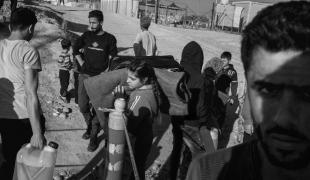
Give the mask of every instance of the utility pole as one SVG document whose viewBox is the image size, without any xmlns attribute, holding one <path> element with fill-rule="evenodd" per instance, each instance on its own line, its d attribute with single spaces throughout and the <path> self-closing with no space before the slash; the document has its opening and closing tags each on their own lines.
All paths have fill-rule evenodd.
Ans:
<svg viewBox="0 0 310 180">
<path fill-rule="evenodd" d="M 159 0 L 155 0 L 155 21 L 156 25 L 158 22 L 159 8 L 160 4 L 159 6 Z"/>
<path fill-rule="evenodd" d="M 213 2 L 212 7 L 213 5 L 212 9 L 211 22 L 211 30 L 214 30 L 215 21 L 214 23 L 215 19 L 216 13 L 217 0 L 214 1 L 216 2 Z"/>
<path fill-rule="evenodd" d="M 186 20 L 187 22 L 188 12 L 188 7 L 186 4 L 185 15 L 183 19 L 183 26 L 184 28 L 187 24 Z"/>
<path fill-rule="evenodd" d="M 165 24 L 169 24 L 167 22 L 168 10 L 168 5 L 166 5 L 166 13 L 165 20 Z"/>
<path fill-rule="evenodd" d="M 145 0 L 145 12 L 144 16 L 147 16 L 148 6 L 147 5 L 147 1 L 149 0 Z"/>
<path fill-rule="evenodd" d="M 212 31 L 214 27 L 215 11 L 215 4 L 213 1 L 212 5 L 212 9 L 211 22 L 211 27 L 210 27 Z"/>
</svg>

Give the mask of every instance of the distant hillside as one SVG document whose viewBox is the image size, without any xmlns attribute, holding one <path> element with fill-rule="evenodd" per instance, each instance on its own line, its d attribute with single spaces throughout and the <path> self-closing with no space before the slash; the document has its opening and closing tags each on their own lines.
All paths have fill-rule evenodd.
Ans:
<svg viewBox="0 0 310 180">
<path fill-rule="evenodd" d="M 160 2 L 167 4 L 174 2 L 177 5 L 188 9 L 188 14 L 203 15 L 211 17 L 212 7 L 213 2 L 215 2 L 215 0 L 160 0 Z M 286 1 L 290 1 L 288 0 L 253 0 L 254 2 L 269 3 L 274 3 Z M 229 2 L 246 1 L 250 1 L 248 0 L 229 0 Z M 217 2 L 220 2 L 220 0 L 217 0 Z"/>
</svg>

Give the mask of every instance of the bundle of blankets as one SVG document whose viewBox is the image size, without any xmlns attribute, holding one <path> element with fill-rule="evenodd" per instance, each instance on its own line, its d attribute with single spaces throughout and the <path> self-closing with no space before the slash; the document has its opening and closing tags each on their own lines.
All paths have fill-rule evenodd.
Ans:
<svg viewBox="0 0 310 180">
<path fill-rule="evenodd" d="M 182 116 L 188 114 L 188 108 L 187 104 L 190 97 L 190 93 L 186 85 L 187 78 L 186 73 L 182 71 L 178 63 L 174 60 L 172 56 L 156 57 L 143 58 L 144 60 L 154 68 L 157 78 L 159 84 L 166 99 L 165 103 L 163 105 L 160 109 L 162 113 L 173 115 Z M 127 71 L 126 66 L 129 62 L 135 59 L 122 57 L 118 59 L 118 63 L 114 63 L 113 67 L 110 71 L 102 73 L 99 75 L 86 79 L 84 82 L 85 87 L 91 103 L 95 110 L 99 119 L 101 126 L 105 127 L 108 118 L 108 114 L 104 112 L 99 110 L 99 108 L 113 108 L 114 102 L 114 97 L 112 93 L 116 86 L 126 84 L 127 76 Z"/>
</svg>

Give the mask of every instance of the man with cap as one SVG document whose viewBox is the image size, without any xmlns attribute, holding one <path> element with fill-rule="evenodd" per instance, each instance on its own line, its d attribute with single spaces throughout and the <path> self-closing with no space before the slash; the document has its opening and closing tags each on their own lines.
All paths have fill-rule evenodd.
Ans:
<svg viewBox="0 0 310 180">
<path fill-rule="evenodd" d="M 147 16 L 145 16 L 140 19 L 140 25 L 142 32 L 138 33 L 133 45 L 135 56 L 152 56 L 156 55 L 157 48 L 156 43 L 156 39 L 155 37 L 148 29 L 151 23 L 151 19 Z"/>
</svg>

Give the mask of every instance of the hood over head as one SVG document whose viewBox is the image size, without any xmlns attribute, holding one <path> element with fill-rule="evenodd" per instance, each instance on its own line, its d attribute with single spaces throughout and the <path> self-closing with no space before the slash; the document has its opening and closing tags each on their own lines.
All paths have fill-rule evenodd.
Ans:
<svg viewBox="0 0 310 180">
<path fill-rule="evenodd" d="M 203 60 L 204 56 L 203 55 L 203 51 L 201 47 L 197 42 L 193 41 L 191 41 L 185 46 L 182 52 L 182 57 L 180 63 L 181 66 L 184 67 L 185 71 L 187 71 L 190 73 L 193 71 L 201 73 L 202 66 L 203 64 Z"/>
</svg>

